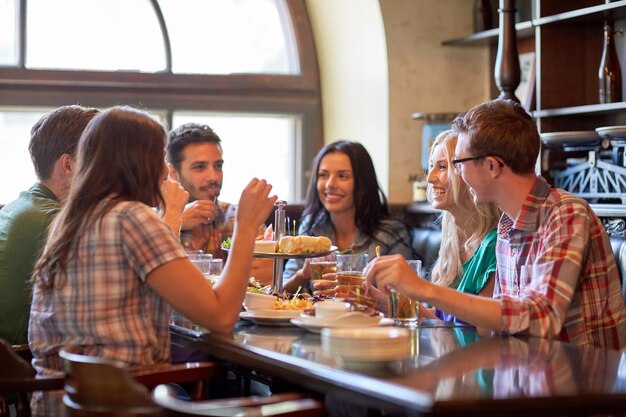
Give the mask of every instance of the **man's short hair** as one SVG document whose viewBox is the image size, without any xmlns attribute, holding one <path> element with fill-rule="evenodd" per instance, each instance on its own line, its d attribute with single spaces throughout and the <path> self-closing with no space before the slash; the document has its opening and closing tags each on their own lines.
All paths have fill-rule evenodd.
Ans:
<svg viewBox="0 0 626 417">
<path fill-rule="evenodd" d="M 173 165 L 178 172 L 182 161 L 182 153 L 185 147 L 194 143 L 215 143 L 222 152 L 221 141 L 219 137 L 209 126 L 196 123 L 186 123 L 170 131 L 168 136 L 167 153 L 167 162 Z"/>
<path fill-rule="evenodd" d="M 452 125 L 453 130 L 458 134 L 462 133 L 468 138 L 470 155 L 466 156 L 495 156 L 499 158 L 517 174 L 526 174 L 534 172 L 540 148 L 540 137 L 535 123 L 532 118 L 520 104 L 510 100 L 496 99 L 476 106 L 465 113 L 456 117 Z"/>
<path fill-rule="evenodd" d="M 31 136 L 29 144 L 29 150 L 38 180 L 45 180 L 50 178 L 54 164 L 63 154 L 68 154 L 71 158 L 75 157 L 77 146 L 84 129 L 92 118 L 99 113 L 98 109 L 85 107 L 78 105 L 67 105 L 59 108 L 41 117 L 31 128 Z"/>
</svg>

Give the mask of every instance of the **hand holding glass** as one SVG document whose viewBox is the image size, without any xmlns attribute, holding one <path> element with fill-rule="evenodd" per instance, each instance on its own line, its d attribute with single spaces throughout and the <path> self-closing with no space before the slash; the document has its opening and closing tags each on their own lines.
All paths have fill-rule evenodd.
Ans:
<svg viewBox="0 0 626 417">
<path fill-rule="evenodd" d="M 389 318 L 393 318 L 396 325 L 405 326 L 413 326 L 417 325 L 419 317 L 419 303 L 400 293 L 395 290 L 392 290 L 389 296 L 389 307 L 388 312 Z M 407 262 L 413 271 L 419 276 L 421 269 L 421 260 L 407 260 Z"/>
</svg>

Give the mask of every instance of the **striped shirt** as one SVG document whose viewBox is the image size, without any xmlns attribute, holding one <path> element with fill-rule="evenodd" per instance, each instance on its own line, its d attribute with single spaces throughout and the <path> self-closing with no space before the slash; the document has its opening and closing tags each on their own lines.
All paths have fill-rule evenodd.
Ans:
<svg viewBox="0 0 626 417">
<path fill-rule="evenodd" d="M 64 346 L 80 346 L 85 354 L 110 358 L 132 365 L 146 365 L 170 362 L 169 305 L 145 283 L 147 276 L 158 267 L 175 259 L 184 257 L 185 253 L 168 226 L 160 220 L 151 208 L 139 202 L 120 202 L 98 222 L 87 229 L 78 240 L 75 254 L 71 255 L 65 272 L 55 277 L 55 287 L 49 291 L 34 289 L 29 328 L 29 341 L 33 357 L 33 365 L 39 374 L 57 374 L 65 368 L 57 352 Z M 36 396 L 33 401 L 35 414 L 46 415 L 53 405 L 54 394 L 47 399 Z"/>
<path fill-rule="evenodd" d="M 499 223 L 496 252 L 497 262 L 497 278 L 494 296 L 502 299 L 502 331 L 509 333 L 519 333 L 568 341 L 576 344 L 618 349 L 626 346 L 626 317 L 619 276 L 609 239 L 601 222 L 585 201 L 560 189 L 551 189 L 545 180 L 538 177 L 515 221 L 503 213 Z"/>
</svg>

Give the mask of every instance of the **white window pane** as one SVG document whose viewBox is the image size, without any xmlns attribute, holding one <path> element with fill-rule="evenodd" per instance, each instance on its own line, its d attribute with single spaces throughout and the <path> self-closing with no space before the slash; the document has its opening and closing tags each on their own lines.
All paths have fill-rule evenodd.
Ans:
<svg viewBox="0 0 626 417">
<path fill-rule="evenodd" d="M 269 115 L 175 112 L 173 119 L 174 127 L 191 122 L 209 125 L 221 139 L 224 156 L 224 179 L 220 200 L 233 203 L 237 203 L 243 189 L 253 177 L 267 180 L 273 187 L 272 193 L 289 202 L 294 202 L 296 178 L 295 166 L 299 121 L 297 117 L 286 115 Z"/>
<path fill-rule="evenodd" d="M 174 73 L 223 74 L 236 73 L 257 73 L 296 74 L 300 72 L 292 29 L 289 23 L 287 8 L 281 0 L 159 0 L 170 36 L 172 51 L 172 67 Z"/>
<path fill-rule="evenodd" d="M 28 150 L 28 146 L 30 139 L 30 130 L 37 120 L 52 109 L 27 110 L 27 111 L 0 109 L 0 146 L 2 150 L 0 158 L 0 178 L 4 179 L 0 188 L 0 204 L 5 204 L 14 200 L 18 197 L 19 192 L 26 190 L 37 181 L 32 162 Z"/>
<path fill-rule="evenodd" d="M 166 61 L 162 33 L 152 6 L 148 0 L 28 0 L 27 25 L 27 44 L 26 67 L 34 69 L 68 69 L 113 71 L 120 70 L 147 72 L 160 71 L 166 69 Z"/>
<path fill-rule="evenodd" d="M 19 17 L 18 10 L 18 0 L 0 0 L 0 65 L 14 66 L 18 64 L 19 57 L 18 50 L 18 21 Z"/>
</svg>

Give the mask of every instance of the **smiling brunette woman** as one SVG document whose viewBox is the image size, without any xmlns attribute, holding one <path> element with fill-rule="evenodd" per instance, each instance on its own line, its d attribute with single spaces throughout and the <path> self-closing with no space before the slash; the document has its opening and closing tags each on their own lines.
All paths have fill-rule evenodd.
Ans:
<svg viewBox="0 0 626 417">
<path fill-rule="evenodd" d="M 170 362 L 169 321 L 171 306 L 188 318 L 213 331 L 228 331 L 237 320 L 248 281 L 256 232 L 272 208 L 276 197 L 268 197 L 271 187 L 264 181 L 253 179 L 243 192 L 239 203 L 231 252 L 221 278 L 213 287 L 189 260 L 176 238 L 188 194 L 173 181 L 166 181 L 167 173 L 164 157 L 165 129 L 145 112 L 126 107 L 116 107 L 97 116 L 89 123 L 80 140 L 77 153 L 77 170 L 65 205 L 52 226 L 48 245 L 36 266 L 33 277 L 34 290 L 29 329 L 29 343 L 34 357 L 33 364 L 39 374 L 58 374 L 63 372 L 63 362 L 58 353 L 61 347 L 79 346 L 84 354 L 111 358 L 133 366 Z M 33 396 L 34 415 L 57 415 L 59 395 Z M 153 207 L 165 208 L 166 223 L 158 217 Z"/>
<path fill-rule="evenodd" d="M 298 234 L 313 236 L 327 236 L 340 251 L 350 249 L 352 253 L 367 253 L 370 259 L 374 259 L 376 246 L 380 246 L 382 254 L 399 254 L 408 259 L 413 259 L 410 235 L 406 225 L 399 221 L 390 218 L 386 198 L 378 183 L 374 166 L 369 153 L 360 143 L 342 140 L 327 145 L 319 151 L 312 164 L 312 175 L 308 188 L 305 206 Z M 309 262 L 288 260 L 283 277 L 286 281 L 284 287 L 288 291 L 294 292 L 298 286 L 307 287 L 311 277 Z"/>
</svg>

